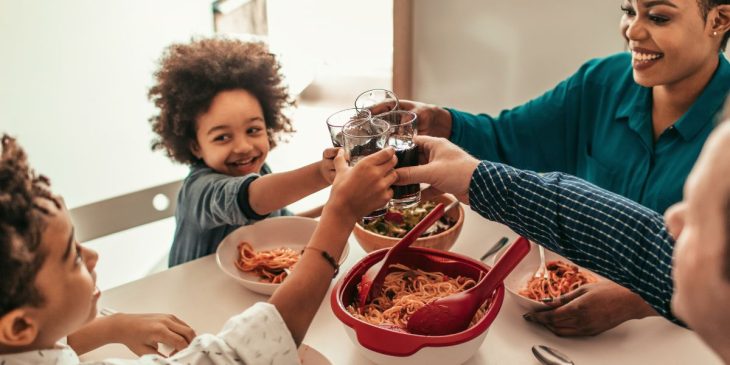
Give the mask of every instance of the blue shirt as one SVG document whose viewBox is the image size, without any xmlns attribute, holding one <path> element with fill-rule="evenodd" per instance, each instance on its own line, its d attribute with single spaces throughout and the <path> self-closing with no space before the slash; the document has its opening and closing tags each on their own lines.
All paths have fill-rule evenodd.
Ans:
<svg viewBox="0 0 730 365">
<path fill-rule="evenodd" d="M 541 96 L 513 109 L 504 111 L 495 117 L 484 114 L 475 115 L 449 109 L 453 120 L 451 140 L 480 159 L 505 163 L 519 168 L 542 172 L 559 171 L 575 175 L 610 191 L 623 195 L 656 211 L 663 212 L 671 205 L 682 199 L 682 187 L 708 136 L 714 126 L 716 118 L 730 89 L 730 65 L 723 55 L 719 55 L 719 64 L 712 78 L 688 111 L 654 142 L 652 122 L 652 97 L 651 88 L 642 87 L 633 81 L 630 53 L 622 53 L 607 58 L 588 61 L 572 76 Z"/>
<path fill-rule="evenodd" d="M 661 215 L 628 199 L 566 174 L 560 173 L 540 174 L 517 169 L 497 163 L 482 162 L 473 173 L 469 191 L 470 207 L 485 218 L 507 225 L 516 232 L 564 256 L 577 264 L 592 270 L 638 294 L 659 313 L 669 319 L 677 322 L 670 309 L 673 286 L 671 274 L 674 242 L 668 232 Z"/>
<path fill-rule="evenodd" d="M 189 174 L 185 179 L 178 195 L 175 215 L 176 221 L 176 230 L 169 258 L 170 267 L 213 253 L 225 236 L 241 226 L 251 224 L 264 218 L 292 214 L 286 209 L 281 209 L 264 216 L 258 215 L 250 208 L 248 196 L 248 185 L 261 175 L 272 173 L 265 163 L 260 174 L 251 174 L 241 177 L 235 177 L 219 173 L 201 163 L 192 166 Z"/>
</svg>

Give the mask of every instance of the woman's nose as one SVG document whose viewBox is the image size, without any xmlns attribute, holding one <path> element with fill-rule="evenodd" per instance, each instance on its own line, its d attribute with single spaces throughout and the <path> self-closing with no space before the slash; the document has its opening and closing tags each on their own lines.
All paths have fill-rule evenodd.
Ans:
<svg viewBox="0 0 730 365">
<path fill-rule="evenodd" d="M 632 19 L 627 19 L 622 21 L 622 26 L 625 27 L 624 36 L 629 40 L 640 40 L 645 38 L 647 33 L 642 21 L 635 17 Z"/>
</svg>

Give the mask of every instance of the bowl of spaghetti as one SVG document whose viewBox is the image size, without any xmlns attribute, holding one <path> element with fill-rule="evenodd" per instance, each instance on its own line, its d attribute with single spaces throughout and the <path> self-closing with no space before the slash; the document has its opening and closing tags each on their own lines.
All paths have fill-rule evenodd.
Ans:
<svg viewBox="0 0 730 365">
<path fill-rule="evenodd" d="M 349 337 L 364 356 L 378 364 L 412 365 L 428 363 L 460 364 L 471 358 L 484 341 L 489 327 L 500 310 L 504 296 L 504 287 L 500 285 L 489 300 L 484 303 L 467 329 L 458 333 L 442 336 L 426 336 L 409 333 L 406 326 L 411 314 L 417 309 L 438 298 L 468 289 L 491 269 L 479 261 L 454 253 L 428 248 L 410 247 L 399 259 L 398 264 L 390 266 L 381 292 L 360 309 L 355 298 L 362 275 L 374 264 L 382 259 L 389 250 L 385 249 L 372 252 L 353 266 L 337 283 L 331 294 L 330 303 L 334 314 L 343 325 Z"/>
<path fill-rule="evenodd" d="M 386 214 L 365 224 L 357 223 L 354 228 L 353 234 L 360 245 L 367 253 L 379 249 L 392 247 L 439 203 L 447 205 L 457 199 L 449 194 L 443 194 L 421 202 L 417 207 L 400 210 L 390 208 Z M 428 229 L 414 242 L 411 246 L 432 248 L 447 251 L 454 245 L 461 231 L 464 221 L 464 208 L 460 205 L 445 213 L 443 217 Z"/>
<path fill-rule="evenodd" d="M 317 225 L 318 221 L 310 218 L 285 216 L 266 219 L 251 225 L 241 227 L 228 234 L 221 242 L 216 251 L 216 261 L 221 270 L 250 290 L 262 294 L 271 295 L 292 270 L 296 270 L 296 264 L 302 251 L 307 244 Z M 343 263 L 349 252 L 349 241 L 338 262 Z"/>
<path fill-rule="evenodd" d="M 540 264 L 539 251 L 535 243 L 531 243 L 531 249 L 528 254 L 508 276 L 504 282 L 506 290 L 520 306 L 529 311 L 538 311 L 553 308 L 542 301 L 547 298 L 555 299 L 584 285 L 600 281 L 600 276 L 586 269 L 579 267 L 560 255 L 545 249 L 546 266 L 549 274 L 547 278 L 535 278 L 534 275 Z M 499 259 L 508 247 L 504 247 L 496 256 L 495 260 Z"/>
</svg>

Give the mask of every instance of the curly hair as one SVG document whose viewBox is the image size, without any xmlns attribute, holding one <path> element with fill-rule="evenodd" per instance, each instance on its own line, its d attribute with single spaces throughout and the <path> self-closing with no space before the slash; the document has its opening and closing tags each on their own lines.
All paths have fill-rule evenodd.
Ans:
<svg viewBox="0 0 730 365">
<path fill-rule="evenodd" d="M 43 304 L 43 297 L 33 283 L 46 254 L 41 250 L 41 239 L 45 224 L 44 216 L 50 213 L 37 203 L 38 198 L 50 199 L 60 209 L 60 201 L 53 197 L 49 190 L 50 181 L 42 175 L 37 176 L 28 164 L 26 154 L 13 138 L 3 134 L 1 141 L 2 149 L 0 156 L 0 279 L 0 316 L 25 305 L 39 306 Z"/>
<path fill-rule="evenodd" d="M 280 65 L 274 56 L 262 42 L 245 42 L 229 39 L 216 38 L 195 40 L 185 44 L 173 44 L 164 51 L 160 63 L 160 68 L 155 73 L 156 84 L 149 90 L 148 97 L 159 109 L 159 113 L 150 119 L 153 130 L 158 136 L 152 143 L 152 150 L 165 150 L 168 157 L 185 164 L 190 164 L 199 161 L 190 150 L 191 142 L 196 142 L 196 118 L 208 110 L 214 98 L 219 92 L 236 89 L 243 89 L 253 94 L 258 100 L 262 107 L 271 149 L 275 146 L 277 141 L 281 140 L 283 133 L 293 132 L 290 119 L 281 113 L 284 108 L 294 104 L 290 99 L 287 88 L 281 84 L 283 77 L 280 72 Z"/>
</svg>

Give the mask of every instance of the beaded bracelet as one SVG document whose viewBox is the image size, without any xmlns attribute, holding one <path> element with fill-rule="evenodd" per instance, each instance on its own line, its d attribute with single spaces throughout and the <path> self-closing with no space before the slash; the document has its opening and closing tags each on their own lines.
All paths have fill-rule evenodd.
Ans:
<svg viewBox="0 0 730 365">
<path fill-rule="evenodd" d="M 322 257 L 333 267 L 334 271 L 333 278 L 336 277 L 339 272 L 340 266 L 333 256 L 328 253 L 328 252 L 318 248 L 307 246 L 303 249 L 302 248 L 302 253 L 304 253 L 304 250 L 309 249 L 319 252 L 320 252 Z"/>
</svg>

